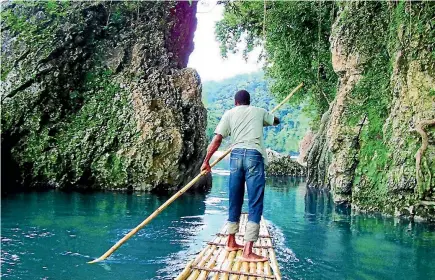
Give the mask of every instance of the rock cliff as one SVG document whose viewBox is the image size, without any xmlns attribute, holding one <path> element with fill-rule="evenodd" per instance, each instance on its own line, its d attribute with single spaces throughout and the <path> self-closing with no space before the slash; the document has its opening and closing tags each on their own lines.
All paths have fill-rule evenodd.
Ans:
<svg viewBox="0 0 435 280">
<path fill-rule="evenodd" d="M 320 126 L 308 155 L 308 178 L 310 186 L 330 188 L 336 202 L 343 203 L 351 202 L 354 208 L 367 211 L 379 211 L 397 216 L 418 217 L 429 220 L 435 220 L 435 59 L 434 55 L 435 29 L 432 18 L 435 13 L 435 5 L 431 3 L 361 2 L 348 2 L 341 5 L 330 36 L 333 68 L 340 77 L 336 96 L 329 109 L 323 116 Z"/>
<path fill-rule="evenodd" d="M 306 168 L 299 163 L 295 160 L 291 159 L 291 157 L 287 155 L 283 155 L 271 149 L 267 149 L 267 155 L 269 162 L 267 167 L 266 174 L 272 176 L 306 176 Z"/>
<path fill-rule="evenodd" d="M 193 69 L 186 69 L 188 58 L 193 49 L 193 36 L 196 26 L 196 2 L 156 2 L 139 1 L 37 2 L 2 3 L 2 69 L 1 76 L 2 134 L 2 191 L 18 186 L 52 185 L 61 188 L 77 188 L 153 190 L 174 189 L 191 178 L 198 171 L 206 146 L 205 132 L 206 112 L 201 101 L 201 83 L 198 75 Z"/>
</svg>

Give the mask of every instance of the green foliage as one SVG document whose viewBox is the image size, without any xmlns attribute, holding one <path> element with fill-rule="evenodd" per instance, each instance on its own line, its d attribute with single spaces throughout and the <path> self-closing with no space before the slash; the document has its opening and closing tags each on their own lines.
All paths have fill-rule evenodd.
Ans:
<svg viewBox="0 0 435 280">
<path fill-rule="evenodd" d="M 69 2 L 65 1 L 58 1 L 50 0 L 48 1 L 12 1 L 13 5 L 13 8 L 4 9 L 1 13 L 2 21 L 6 28 L 18 34 L 23 37 L 27 38 L 30 36 L 42 35 L 40 33 L 47 33 L 51 30 L 50 23 L 66 16 Z M 21 8 L 31 9 L 33 15 L 30 18 L 26 10 Z M 41 13 L 45 15 L 38 19 L 42 15 L 37 15 L 37 13 Z M 47 14 L 50 16 L 45 16 Z"/>
<path fill-rule="evenodd" d="M 371 137 L 382 138 L 382 127 L 383 123 L 388 116 L 392 97 L 390 93 L 390 78 L 392 69 L 386 49 L 382 49 L 378 52 L 377 57 L 373 58 L 362 78 L 354 88 L 349 96 L 348 105 L 345 112 L 345 116 L 348 120 L 349 126 L 354 126 L 366 116 L 368 120 L 369 126 L 374 128 L 370 132 Z M 377 122 L 373 122 L 375 118 Z"/>
<path fill-rule="evenodd" d="M 138 24 L 141 18 L 146 17 L 146 13 L 151 9 L 158 9 L 162 6 L 156 5 L 151 5 L 145 6 L 142 1 L 116 1 L 110 0 L 108 6 L 105 6 L 105 8 L 109 18 L 108 19 L 106 28 L 112 28 L 114 27 L 119 28 L 123 26 L 128 22 L 133 22 L 134 20 Z"/>
<path fill-rule="evenodd" d="M 433 15 L 435 5 L 424 3 L 411 4 L 403 1 L 392 6 L 385 2 L 361 2 L 345 5 L 338 23 L 340 34 L 335 34 L 348 42 L 345 46 L 347 52 L 358 52 L 363 59 L 362 68 L 363 77 L 352 90 L 344 116 L 350 127 L 367 118 L 360 136 L 360 160 L 356 172 L 355 184 L 359 185 L 364 175 L 365 184 L 371 186 L 372 194 L 364 194 L 360 191 L 358 199 L 373 197 L 373 193 L 377 193 L 377 198 L 373 198 L 372 201 L 363 201 L 368 205 L 378 205 L 380 210 L 383 206 L 382 197 L 386 197 L 387 172 L 397 148 L 389 145 L 392 131 L 391 125 L 385 126 L 386 120 L 389 114 L 393 97 L 391 93 L 397 85 L 390 80 L 393 73 L 393 66 L 400 67 L 408 61 L 418 58 L 423 66 L 431 70 L 435 63 L 426 63 L 425 53 L 434 46 L 435 36 L 423 31 L 429 31 L 421 26 L 426 26 L 425 19 L 428 15 Z M 414 166 L 414 158 L 404 158 L 408 166 Z M 421 19 L 412 21 L 410 17 L 419 15 Z M 398 49 L 401 53 L 400 60 L 396 60 Z M 414 150 L 414 143 L 405 149 Z M 420 196 L 424 197 L 424 191 L 417 190 Z M 418 45 L 412 42 L 419 42 Z"/>
<path fill-rule="evenodd" d="M 207 109 L 207 123 L 206 134 L 209 140 L 213 137 L 215 128 L 224 112 L 234 107 L 234 95 L 238 90 L 245 89 L 251 94 L 251 105 L 269 110 L 273 109 L 277 104 L 274 97 L 269 92 L 270 85 L 260 71 L 256 73 L 239 75 L 232 78 L 221 81 L 212 81 L 203 83 L 203 89 L 204 103 Z M 301 106 L 291 106 L 287 105 L 280 108 L 275 114 L 281 119 L 281 124 L 276 127 L 266 127 L 264 131 L 265 137 L 265 146 L 279 152 L 294 154 L 298 152 L 298 144 L 308 129 L 310 119 L 302 111 Z"/>
<path fill-rule="evenodd" d="M 221 50 L 223 57 L 230 51 L 239 52 L 239 42 L 244 41 L 247 47 L 243 49 L 245 54 L 250 51 L 256 46 L 260 46 L 264 44 L 266 65 L 266 74 L 274 80 L 271 90 L 273 94 L 281 98 L 287 96 L 290 91 L 301 82 L 305 83 L 304 92 L 296 95 L 290 102 L 294 104 L 305 104 L 304 109 L 309 112 L 314 120 L 313 127 L 317 127 L 321 116 L 329 107 L 329 103 L 335 96 L 337 77 L 332 68 L 329 38 L 337 7 L 334 2 L 312 1 L 276 1 L 267 3 L 265 45 L 263 41 L 263 25 L 264 7 L 262 1 L 236 1 L 225 3 L 224 19 L 217 23 L 216 28 L 217 37 L 221 44 Z"/>
<path fill-rule="evenodd" d="M 45 2 L 45 9 L 50 15 L 58 17 L 62 17 L 66 16 L 66 9 L 67 9 L 69 5 L 69 1 L 63 1 L 49 0 Z"/>
<path fill-rule="evenodd" d="M 78 112 L 69 115 L 63 120 L 51 126 L 45 126 L 40 130 L 36 129 L 42 120 L 41 114 L 27 115 L 30 133 L 22 141 L 21 145 L 17 147 L 14 153 L 19 162 L 26 166 L 31 163 L 34 178 L 42 178 L 46 180 L 61 183 L 66 181 L 78 182 L 89 173 L 97 177 L 91 179 L 95 180 L 102 184 L 109 182 L 113 185 L 124 185 L 127 181 L 127 171 L 129 163 L 123 156 L 114 152 L 120 143 L 131 143 L 136 135 L 134 125 L 126 125 L 124 121 L 131 117 L 131 113 L 128 109 L 128 95 L 120 89 L 117 83 L 112 81 L 113 77 L 110 71 L 104 71 L 100 73 L 87 73 L 84 87 L 81 92 L 74 91 L 70 93 L 71 98 L 83 97 L 83 105 Z M 130 124 L 135 122 L 126 122 Z"/>
<path fill-rule="evenodd" d="M 312 113 L 314 122 L 318 123 L 320 115 L 328 108 L 328 102 L 334 99 L 337 81 L 331 65 L 330 38 L 338 39 L 342 53 L 356 57 L 358 69 L 353 69 L 363 76 L 346 97 L 342 122 L 350 129 L 357 128 L 360 122 L 365 121 L 355 148 L 359 152 L 354 182 L 356 190 L 353 196 L 357 204 L 382 210 L 389 193 L 387 178 L 392 173 L 387 170 L 393 165 L 396 169 L 400 161 L 405 167 L 405 174 L 398 175 L 402 181 L 413 178 L 415 161 L 413 157 L 418 147 L 418 142 L 413 138 L 404 142 L 404 151 L 397 151 L 391 139 L 393 132 L 399 129 L 386 119 L 391 113 L 391 104 L 396 90 L 402 87 L 410 66 L 421 67 L 420 71 L 435 75 L 435 32 L 434 23 L 435 5 L 429 1 L 372 1 L 330 2 L 316 1 L 266 2 L 267 6 L 265 27 L 267 34 L 263 34 L 264 3 L 252 1 L 234 1 L 225 3 L 225 16 L 216 26 L 217 37 L 221 44 L 222 55 L 226 56 L 228 52 L 236 52 L 243 51 L 245 55 L 256 46 L 264 46 L 265 72 L 274 82 L 270 90 L 277 96 L 284 96 L 302 80 L 306 83 L 306 93 L 293 98 L 291 102 L 305 101 L 305 109 Z M 434 95 L 434 89 L 416 85 L 423 98 Z M 430 166 L 423 158 L 422 163 L 423 173 L 431 177 Z M 416 190 L 416 194 L 421 198 L 428 194 L 426 186 Z M 418 66 L 411 63 L 418 60 Z M 411 194 L 409 199 L 414 199 Z"/>
<path fill-rule="evenodd" d="M 346 53 L 350 53 L 357 52 L 365 57 L 370 57 L 377 54 L 380 48 L 385 47 L 386 40 L 380 40 L 380 38 L 388 39 L 388 35 L 389 11 L 386 2 L 376 1 L 370 2 L 356 2 L 348 5 L 344 5 L 337 23 L 339 30 L 335 30 L 332 32 L 336 32 L 335 36 L 342 38 L 346 43 L 344 46 Z"/>
<path fill-rule="evenodd" d="M 23 48 L 23 43 L 31 51 L 35 53 L 41 51 L 47 53 L 54 47 L 52 43 L 53 39 L 56 35 L 55 31 L 57 27 L 63 20 L 67 14 L 67 9 L 70 3 L 66 1 L 12 1 L 11 6 L 4 9 L 2 7 L 1 18 L 2 32 L 7 31 L 17 36 L 17 40 L 15 41 L 15 45 L 20 44 L 16 48 Z M 9 61 L 7 56 L 2 56 L 1 80 L 5 80 L 13 65 Z"/>
<path fill-rule="evenodd" d="M 367 180 L 365 184 L 371 185 L 371 193 L 376 193 L 376 197 L 367 204 L 372 205 L 381 205 L 386 192 L 386 177 L 390 153 L 383 131 L 383 126 L 390 111 L 390 105 L 392 100 L 390 82 L 392 67 L 388 50 L 389 45 L 388 20 L 389 14 L 386 4 L 378 2 L 371 3 L 359 3 L 357 7 L 345 6 L 339 21 L 341 33 L 336 35 L 345 38 L 345 48 L 348 53 L 358 52 L 367 62 L 363 64 L 363 76 L 349 95 L 348 106 L 344 114 L 345 120 L 352 127 L 365 120 L 359 139 L 360 151 L 360 162 L 356 171 L 357 176 L 354 183 L 359 184 L 362 175 Z"/>
</svg>

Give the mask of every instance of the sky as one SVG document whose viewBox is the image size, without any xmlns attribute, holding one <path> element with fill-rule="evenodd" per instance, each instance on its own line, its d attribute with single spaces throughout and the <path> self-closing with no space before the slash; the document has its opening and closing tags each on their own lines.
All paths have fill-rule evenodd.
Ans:
<svg viewBox="0 0 435 280">
<path fill-rule="evenodd" d="M 223 59 L 220 54 L 219 44 L 216 40 L 214 31 L 215 23 L 223 18 L 223 6 L 216 5 L 214 1 L 201 1 L 198 6 L 197 18 L 198 22 L 196 31 L 194 35 L 194 50 L 189 59 L 188 67 L 195 68 L 198 72 L 202 81 L 220 80 L 232 77 L 239 74 L 254 72 L 261 69 L 261 65 L 257 63 L 258 51 L 254 51 L 249 57 L 248 62 L 244 60 L 241 53 L 233 54 L 229 54 L 227 59 Z"/>
</svg>

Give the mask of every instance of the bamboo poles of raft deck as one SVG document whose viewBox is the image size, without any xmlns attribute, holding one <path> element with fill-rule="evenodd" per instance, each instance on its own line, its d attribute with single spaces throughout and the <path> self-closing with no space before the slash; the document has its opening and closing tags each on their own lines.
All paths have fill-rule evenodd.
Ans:
<svg viewBox="0 0 435 280">
<path fill-rule="evenodd" d="M 211 249 L 212 245 L 207 245 L 196 257 L 195 259 L 188 263 L 184 269 L 175 279 L 178 280 L 183 280 L 187 278 L 190 274 L 191 268 L 192 267 L 196 266 L 200 261 L 203 255 L 204 257 L 205 253 Z M 224 230 L 226 230 L 227 226 L 227 224 L 226 224 L 223 229 Z M 218 237 L 216 237 L 214 241 L 217 241 Z"/>
<path fill-rule="evenodd" d="M 242 262 L 239 260 L 235 261 L 237 262 L 233 270 L 234 271 L 248 272 L 247 267 L 248 267 L 248 263 L 246 262 Z M 246 232 L 247 215 L 241 215 L 240 221 L 239 224 L 241 229 L 240 230 L 240 231 L 244 236 Z M 235 280 L 239 279 L 239 275 L 233 275 L 231 278 L 231 280 Z M 243 276 L 240 277 L 241 280 L 245 280 L 245 277 Z M 240 252 L 240 255 L 238 253 L 238 257 L 242 254 L 240 249 L 238 252 Z"/>
<path fill-rule="evenodd" d="M 235 259 L 238 252 L 234 251 L 231 251 L 229 255 L 228 260 L 225 261 L 225 265 L 224 265 L 223 269 L 227 271 L 231 270 L 233 264 Z M 220 277 L 219 273 L 216 273 L 215 279 L 219 279 L 219 276 L 221 280 L 228 280 L 229 278 L 229 274 L 225 272 Z"/>
<path fill-rule="evenodd" d="M 263 264 L 263 268 L 262 270 L 263 274 L 268 276 L 272 276 L 271 269 L 270 271 L 270 266 L 269 262 L 264 262 L 266 263 L 261 263 Z M 260 225 L 260 235 L 267 236 L 265 235 L 269 236 L 269 235 L 266 228 Z M 258 241 L 259 245 L 262 246 L 266 246 L 265 239 L 266 238 L 260 238 Z M 261 248 L 262 256 L 264 256 L 268 258 L 268 252 L 266 248 Z M 262 219 L 263 221 L 263 218 Z"/>
<path fill-rule="evenodd" d="M 256 273 L 259 274 L 264 273 L 264 263 L 262 262 L 258 262 L 257 265 L 257 269 Z M 264 249 L 261 248 L 260 250 L 259 248 L 257 253 L 259 253 L 259 254 L 264 256 Z M 255 278 L 258 280 L 264 280 L 264 278 L 260 277 Z"/>
<path fill-rule="evenodd" d="M 224 247 L 220 246 L 215 255 L 213 256 L 205 267 L 205 268 L 212 269 L 213 269 L 216 264 L 216 262 L 221 252 L 226 251 Z M 209 271 L 205 270 L 203 270 L 197 279 L 199 280 L 203 280 L 207 279 L 207 275 L 209 274 Z M 225 242 L 225 238 L 220 237 L 221 240 Z"/>
<path fill-rule="evenodd" d="M 222 270 L 231 270 L 231 268 L 236 257 L 237 253 L 236 251 L 233 251 L 229 253 L 228 258 L 227 260 L 223 260 L 225 261 L 220 265 Z M 219 278 L 223 279 L 228 280 L 229 276 L 229 274 L 227 273 L 222 274 L 224 275 L 220 275 L 220 273 L 215 273 L 214 279 L 219 279 Z M 228 233 L 227 230 L 222 230 L 221 233 L 226 234 Z"/>
<path fill-rule="evenodd" d="M 239 258 L 242 254 L 242 250 L 234 251 L 230 252 L 226 251 L 225 246 L 228 234 L 226 226 L 216 236 L 194 260 L 188 263 L 186 267 L 176 279 L 179 280 L 203 280 L 207 279 L 220 280 L 252 280 L 281 279 L 280 273 L 278 268 L 275 254 L 273 250 L 271 239 L 263 218 L 260 223 L 260 237 L 254 245 L 254 253 L 267 257 L 269 260 L 265 262 L 242 262 Z M 246 232 L 247 214 L 242 214 L 240 221 L 240 233 L 236 235 L 236 240 L 240 245 L 243 241 L 243 237 Z"/>
<path fill-rule="evenodd" d="M 230 252 L 226 250 L 223 250 L 220 255 L 218 259 L 219 264 L 217 268 L 216 266 L 216 269 L 221 270 L 223 269 L 223 265 L 224 265 L 226 259 L 230 257 L 228 256 L 232 253 L 234 253 L 233 255 L 233 259 L 236 253 L 237 252 Z M 219 273 L 215 272 L 212 278 L 212 280 L 218 280 L 219 278 Z M 224 239 L 225 241 L 225 238 Z"/>
<path fill-rule="evenodd" d="M 239 259 L 241 255 L 241 251 L 239 250 L 238 250 L 235 258 L 230 265 L 228 270 L 231 271 L 239 271 L 240 269 L 241 263 Z M 240 232 L 244 232 L 244 228 L 243 225 L 244 219 L 243 214 L 240 218 L 239 226 L 239 230 Z M 223 279 L 228 279 L 234 280 L 238 278 L 238 276 L 233 274 L 233 275 L 226 274 L 229 275 Z"/>
</svg>

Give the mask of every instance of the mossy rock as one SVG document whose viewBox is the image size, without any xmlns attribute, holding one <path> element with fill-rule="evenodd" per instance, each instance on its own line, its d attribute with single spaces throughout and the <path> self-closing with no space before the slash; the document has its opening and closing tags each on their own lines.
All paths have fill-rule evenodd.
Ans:
<svg viewBox="0 0 435 280">
<path fill-rule="evenodd" d="M 74 188 L 119 190 L 132 189 L 139 190 L 176 189 L 197 173 L 206 147 L 205 129 L 206 113 L 201 101 L 201 87 L 198 74 L 193 69 L 185 69 L 188 57 L 193 48 L 193 33 L 196 27 L 196 3 L 180 2 L 57 2 L 17 2 L 2 3 L 2 89 L 2 173 L 12 176 L 2 176 L 2 192 L 22 187 L 29 188 L 42 185 L 63 188 Z"/>
</svg>

